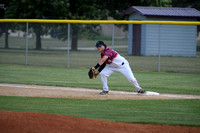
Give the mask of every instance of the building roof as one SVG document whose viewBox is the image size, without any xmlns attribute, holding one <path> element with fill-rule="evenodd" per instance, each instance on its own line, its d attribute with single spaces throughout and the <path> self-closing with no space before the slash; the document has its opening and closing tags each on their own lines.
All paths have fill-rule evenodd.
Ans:
<svg viewBox="0 0 200 133">
<path fill-rule="evenodd" d="M 122 12 L 122 14 L 127 15 L 133 14 L 135 12 L 140 14 L 144 16 L 158 16 L 175 17 L 196 17 L 194 18 L 198 17 L 199 19 L 200 15 L 200 12 L 194 8 L 179 8 L 163 7 L 147 7 L 137 6 L 133 6 L 131 7 L 126 10 Z"/>
</svg>

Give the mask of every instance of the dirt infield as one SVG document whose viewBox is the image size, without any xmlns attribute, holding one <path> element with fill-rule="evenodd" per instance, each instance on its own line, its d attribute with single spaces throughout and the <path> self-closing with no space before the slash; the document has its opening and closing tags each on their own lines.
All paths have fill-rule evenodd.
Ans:
<svg viewBox="0 0 200 133">
<path fill-rule="evenodd" d="M 79 88 L 60 87 L 54 86 L 48 86 L 32 85 L 12 84 L 0 84 L 0 95 L 11 96 L 22 96 L 41 97 L 55 97 L 70 98 L 89 99 L 148 99 L 146 100 L 151 99 L 200 99 L 200 96 L 198 95 L 185 95 L 171 94 L 147 95 L 137 95 L 137 93 L 135 92 L 112 91 L 110 91 L 108 95 L 99 95 L 100 90 L 91 89 Z"/>
<path fill-rule="evenodd" d="M 200 128 L 196 127 L 173 126 L 167 125 L 161 125 L 141 124 L 132 124 L 128 123 L 112 122 L 82 118 L 67 116 L 53 114 L 37 113 L 24 112 L 4 111 L 0 111 L 0 131 L 3 133 L 135 133 L 189 133 L 198 133 L 200 132 Z"/>
<path fill-rule="evenodd" d="M 180 133 L 200 133 L 200 127 L 178 126 L 163 125 L 141 124 L 132 124 L 128 123 L 112 122 L 82 118 L 67 116 L 53 114 L 37 113 L 26 112 L 4 111 L 0 111 L 0 131 L 3 133 L 45 133 L 43 132 L 52 133 L 67 133 L 65 132 L 74 133 L 103 133 L 101 132 L 108 133 L 134 133 L 132 132 L 141 133 Z M 17 84 L 0 84 L 0 95 L 9 96 L 20 96 L 43 97 L 54 97 L 71 98 L 94 99 L 200 99 L 200 96 L 196 95 L 174 95 L 170 94 L 148 95 L 137 95 L 137 93 L 133 92 L 114 91 L 110 91 L 110 94 L 104 96 L 97 94 L 102 90 L 98 90 L 79 88 L 58 87 L 52 86 L 25 85 Z"/>
</svg>

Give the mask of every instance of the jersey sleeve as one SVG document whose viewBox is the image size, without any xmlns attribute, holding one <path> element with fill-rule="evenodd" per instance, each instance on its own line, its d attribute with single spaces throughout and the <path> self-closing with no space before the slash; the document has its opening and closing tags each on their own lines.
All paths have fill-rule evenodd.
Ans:
<svg viewBox="0 0 200 133">
<path fill-rule="evenodd" d="M 105 63 L 110 64 L 111 64 L 113 60 L 118 54 L 117 52 L 111 49 L 107 48 L 104 52 L 104 54 L 101 54 L 101 58 L 103 58 L 103 56 L 108 56 L 108 58 L 105 62 Z"/>
<path fill-rule="evenodd" d="M 113 51 L 111 50 L 107 50 L 106 52 L 105 50 L 104 57 L 105 55 L 108 56 L 110 58 L 112 58 L 113 54 Z"/>
</svg>

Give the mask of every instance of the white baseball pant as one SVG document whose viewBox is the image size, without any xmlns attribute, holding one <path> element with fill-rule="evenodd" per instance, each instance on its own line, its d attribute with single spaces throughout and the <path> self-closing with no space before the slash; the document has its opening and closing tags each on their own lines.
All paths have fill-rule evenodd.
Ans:
<svg viewBox="0 0 200 133">
<path fill-rule="evenodd" d="M 141 88 L 138 83 L 136 79 L 133 74 L 129 64 L 126 60 L 123 64 L 123 65 L 118 66 L 120 67 L 113 67 L 109 65 L 108 65 L 102 70 L 100 74 L 103 87 L 103 91 L 109 91 L 109 88 L 107 84 L 107 77 L 108 77 L 115 72 L 119 72 L 123 74 L 128 80 L 136 89 L 138 92 Z"/>
</svg>

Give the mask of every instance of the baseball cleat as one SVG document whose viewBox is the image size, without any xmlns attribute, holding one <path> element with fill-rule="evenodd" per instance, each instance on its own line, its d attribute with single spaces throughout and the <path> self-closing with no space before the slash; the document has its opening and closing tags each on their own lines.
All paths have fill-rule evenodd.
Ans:
<svg viewBox="0 0 200 133">
<path fill-rule="evenodd" d="M 142 89 L 141 88 L 138 92 L 138 94 L 142 94 L 146 93 L 146 91 Z"/>
<path fill-rule="evenodd" d="M 103 91 L 98 94 L 103 95 L 109 94 L 108 93 L 109 91 Z"/>
</svg>

